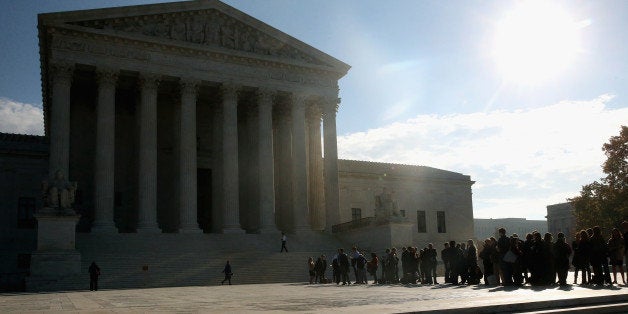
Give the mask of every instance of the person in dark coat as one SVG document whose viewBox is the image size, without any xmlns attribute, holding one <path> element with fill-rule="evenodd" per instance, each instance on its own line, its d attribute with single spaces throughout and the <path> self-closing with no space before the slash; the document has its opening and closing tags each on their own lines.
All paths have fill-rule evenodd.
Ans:
<svg viewBox="0 0 628 314">
<path fill-rule="evenodd" d="M 559 286 L 566 286 L 567 284 L 566 280 L 569 267 L 569 258 L 572 252 L 572 250 L 569 245 L 565 241 L 565 237 L 563 233 L 557 233 L 557 241 L 553 244 L 554 260 L 555 260 L 554 265 L 558 278 Z"/>
<path fill-rule="evenodd" d="M 603 285 L 606 281 L 606 283 L 611 284 L 610 275 L 608 264 L 608 250 L 606 241 L 603 237 L 599 226 L 595 226 L 593 229 L 593 235 L 590 240 L 591 244 L 591 251 L 590 260 L 593 270 L 593 283 L 599 285 Z"/>
<path fill-rule="evenodd" d="M 343 285 L 345 285 L 350 284 L 349 275 L 348 277 L 350 264 L 349 258 L 342 248 L 341 247 L 338 251 L 338 262 L 340 269 L 341 281 L 342 279 Z"/>
<path fill-rule="evenodd" d="M 100 273 L 100 269 L 94 261 L 93 261 L 90 266 L 88 270 L 88 271 L 90 275 L 90 291 L 97 291 L 98 289 L 98 280 Z"/>
<path fill-rule="evenodd" d="M 225 278 L 224 279 L 221 283 L 221 286 L 226 281 L 230 282 L 229 283 L 230 286 L 231 284 L 231 278 L 233 274 L 231 266 L 229 261 L 227 260 L 226 264 L 222 272 L 225 274 Z"/>
<path fill-rule="evenodd" d="M 377 284 L 378 282 L 377 277 L 377 273 L 379 262 L 378 258 L 376 254 L 377 253 L 372 252 L 371 255 L 371 259 L 372 260 L 367 263 L 367 272 L 373 276 L 373 284 Z"/>
<path fill-rule="evenodd" d="M 491 240 L 488 238 L 484 240 L 484 244 L 483 248 L 479 254 L 479 256 L 482 260 L 482 262 L 484 269 L 484 283 L 489 286 L 489 276 L 493 275 L 493 270 L 494 266 L 491 260 L 491 256 L 493 253 L 494 248 L 492 247 Z"/>
<path fill-rule="evenodd" d="M 578 272 L 582 272 L 582 279 L 581 284 L 588 284 L 588 280 L 591 276 L 590 261 L 590 252 L 591 248 L 590 246 L 588 233 L 584 230 L 581 230 L 577 235 L 572 245 L 573 255 L 572 264 L 574 267 L 574 284 L 577 284 Z"/>
<path fill-rule="evenodd" d="M 338 258 L 339 257 L 335 256 L 332 261 L 332 265 L 331 263 L 332 269 L 332 273 L 334 282 L 338 285 L 340 283 L 341 277 L 340 266 L 338 262 Z"/>
<path fill-rule="evenodd" d="M 450 260 L 449 258 L 450 252 L 449 248 L 450 246 L 448 242 L 444 242 L 444 248 L 441 252 L 441 258 L 443 262 L 444 268 L 444 279 L 445 283 L 449 283 L 451 282 L 450 278 L 451 270 Z"/>
</svg>

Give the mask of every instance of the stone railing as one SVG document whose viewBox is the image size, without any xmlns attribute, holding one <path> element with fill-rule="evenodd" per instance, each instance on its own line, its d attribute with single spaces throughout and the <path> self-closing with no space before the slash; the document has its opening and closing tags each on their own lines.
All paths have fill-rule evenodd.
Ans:
<svg viewBox="0 0 628 314">
<path fill-rule="evenodd" d="M 357 220 L 353 220 L 345 223 L 337 224 L 332 226 L 332 233 L 335 233 L 344 232 L 355 229 L 361 228 L 372 225 L 375 223 L 375 217 L 366 217 Z"/>
</svg>

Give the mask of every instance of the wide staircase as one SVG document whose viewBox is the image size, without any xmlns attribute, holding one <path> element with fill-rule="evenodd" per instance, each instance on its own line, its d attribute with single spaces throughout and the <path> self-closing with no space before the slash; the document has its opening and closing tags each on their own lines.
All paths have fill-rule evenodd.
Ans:
<svg viewBox="0 0 628 314">
<path fill-rule="evenodd" d="M 54 282 L 40 282 L 27 289 L 34 291 L 44 291 L 81 290 L 89 288 L 88 268 L 93 260 L 102 269 L 98 289 L 111 289 L 180 286 L 207 285 L 218 285 L 224 278 L 222 271 L 227 260 L 229 260 L 233 270 L 232 284 L 272 283 L 283 282 L 305 282 L 309 280 L 307 264 L 308 257 L 316 258 L 322 254 L 328 255 L 328 266 L 337 247 L 343 246 L 334 236 L 318 232 L 312 232 L 307 234 L 289 236 L 287 245 L 289 253 L 280 253 L 281 244 L 280 235 L 242 234 L 121 234 L 108 235 L 77 234 L 76 246 L 82 257 L 82 274 L 65 278 Z M 332 272 L 328 267 L 327 276 Z"/>
</svg>

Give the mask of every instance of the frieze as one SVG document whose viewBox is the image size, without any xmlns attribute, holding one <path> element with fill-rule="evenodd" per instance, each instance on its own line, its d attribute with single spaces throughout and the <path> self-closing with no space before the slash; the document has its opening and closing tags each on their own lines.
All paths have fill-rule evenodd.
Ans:
<svg viewBox="0 0 628 314">
<path fill-rule="evenodd" d="M 117 57 L 117 58 L 132 59 L 143 61 L 149 61 L 151 58 L 150 54 L 145 52 L 117 47 L 113 47 L 109 45 L 90 45 L 89 43 L 76 39 L 57 37 L 56 36 L 52 42 L 52 48 L 54 49 L 74 51 Z"/>
<path fill-rule="evenodd" d="M 150 53 L 137 49 L 133 49 L 125 48 L 119 45 L 105 45 L 90 43 L 93 35 L 67 30 L 59 30 L 58 35 L 54 36 L 51 45 L 53 49 L 90 53 L 126 59 L 132 59 L 142 61 L 154 61 Z M 278 81 L 284 81 L 309 85 L 316 85 L 324 87 L 337 87 L 336 81 L 331 73 L 324 74 L 320 72 L 313 74 L 308 73 L 298 74 L 293 71 L 298 70 L 289 66 L 284 68 L 275 68 L 268 71 L 267 78 Z M 265 67 L 278 66 L 271 62 L 260 62 L 253 59 L 234 56 L 228 56 L 219 53 L 194 50 L 171 46 L 162 49 L 168 53 L 175 53 L 186 56 L 193 55 L 199 55 L 224 61 L 226 60 L 236 64 L 264 66 Z M 199 60 L 198 65 L 202 65 L 208 68 L 214 68 L 209 60 Z M 130 40 L 123 39 L 119 40 L 121 44 L 130 44 Z M 258 70 L 252 69 L 250 75 L 260 75 Z M 109 41 L 113 39 L 106 36 L 102 39 Z M 242 73 L 242 69 L 238 72 Z"/>
<path fill-rule="evenodd" d="M 215 9 L 201 11 L 167 14 L 160 14 L 110 19 L 73 22 L 69 24 L 91 28 L 139 34 L 146 36 L 155 37 L 223 48 L 276 57 L 292 59 L 311 64 L 324 65 L 324 63 L 301 51 L 284 43 L 277 39 L 266 34 Z"/>
</svg>

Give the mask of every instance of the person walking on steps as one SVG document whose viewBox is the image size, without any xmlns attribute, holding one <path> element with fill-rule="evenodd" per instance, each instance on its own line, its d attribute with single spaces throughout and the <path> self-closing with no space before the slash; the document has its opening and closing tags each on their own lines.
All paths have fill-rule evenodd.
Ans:
<svg viewBox="0 0 628 314">
<path fill-rule="evenodd" d="M 225 266 L 222 272 L 225 274 L 225 278 L 224 279 L 221 283 L 222 286 L 226 280 L 230 283 L 228 284 L 231 285 L 231 278 L 233 274 L 229 261 L 227 261 Z"/>
<path fill-rule="evenodd" d="M 287 253 L 288 251 L 286 244 L 287 242 L 287 237 L 284 232 L 282 232 L 281 243 L 282 241 L 281 251 L 279 252 L 283 252 L 285 248 L 285 250 Z"/>
</svg>

